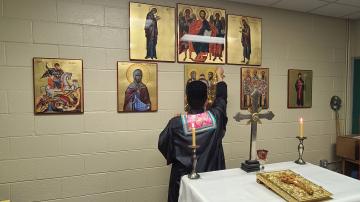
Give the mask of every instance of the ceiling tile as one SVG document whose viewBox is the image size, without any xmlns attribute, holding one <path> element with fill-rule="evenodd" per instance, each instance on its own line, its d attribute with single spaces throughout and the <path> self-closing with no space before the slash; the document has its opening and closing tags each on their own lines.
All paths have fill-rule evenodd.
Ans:
<svg viewBox="0 0 360 202">
<path fill-rule="evenodd" d="M 359 20 L 360 18 L 360 12 L 355 12 L 357 13 L 353 13 L 344 17 L 345 18 L 347 18 L 355 20 Z"/>
<path fill-rule="evenodd" d="M 336 3 L 349 5 L 356 6 L 360 7 L 360 0 L 338 0 Z"/>
<path fill-rule="evenodd" d="M 336 2 L 338 0 L 320 0 L 318 1 L 328 2 L 333 3 L 331 2 Z"/>
<path fill-rule="evenodd" d="M 304 12 L 310 11 L 320 7 L 328 4 L 327 2 L 315 0 L 283 0 L 271 6 L 273 7 L 290 10 L 294 10 Z"/>
<path fill-rule="evenodd" d="M 264 6 L 269 7 L 273 7 L 282 9 L 291 10 L 316 14 L 327 16 L 342 18 L 360 19 L 360 0 L 227 0 L 233 2 Z"/>
<path fill-rule="evenodd" d="M 328 16 L 339 17 L 345 16 L 355 12 L 360 11 L 360 9 L 357 7 L 350 6 L 341 4 L 333 3 L 327 5 L 311 11 L 311 13 Z"/>
<path fill-rule="evenodd" d="M 245 3 L 249 4 L 258 5 L 267 6 L 275 3 L 279 1 L 280 0 L 229 0 L 233 2 Z"/>
</svg>

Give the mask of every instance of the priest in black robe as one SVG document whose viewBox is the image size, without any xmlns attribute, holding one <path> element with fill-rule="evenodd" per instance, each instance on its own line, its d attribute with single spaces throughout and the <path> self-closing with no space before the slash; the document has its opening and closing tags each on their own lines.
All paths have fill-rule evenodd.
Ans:
<svg viewBox="0 0 360 202">
<path fill-rule="evenodd" d="M 197 150 L 197 172 L 205 172 L 225 169 L 225 161 L 222 140 L 225 134 L 227 121 L 226 109 L 227 101 L 227 86 L 223 79 L 223 69 L 219 68 L 217 71 L 218 82 L 216 86 L 216 97 L 212 107 L 205 111 L 207 96 L 207 87 L 205 83 L 201 81 L 193 81 L 187 84 L 186 88 L 187 100 L 190 107 L 188 113 L 172 118 L 168 123 L 166 127 L 159 136 L 158 147 L 161 152 L 167 161 L 167 165 L 172 164 L 168 194 L 168 202 L 177 202 L 179 196 L 180 180 L 182 176 L 190 173 L 192 169 L 192 159 L 191 161 L 192 151 L 188 146 L 192 144 L 192 139 L 191 128 L 195 126 L 196 134 L 196 144 L 200 146 Z"/>
</svg>

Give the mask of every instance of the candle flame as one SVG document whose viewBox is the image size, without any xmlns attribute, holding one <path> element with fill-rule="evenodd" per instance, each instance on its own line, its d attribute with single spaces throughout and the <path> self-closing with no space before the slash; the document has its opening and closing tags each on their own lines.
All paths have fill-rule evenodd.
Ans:
<svg viewBox="0 0 360 202">
<path fill-rule="evenodd" d="M 301 117 L 300 119 L 300 123 L 303 123 L 303 118 Z"/>
<path fill-rule="evenodd" d="M 193 122 L 192 124 L 192 128 L 195 128 L 195 126 Z"/>
</svg>

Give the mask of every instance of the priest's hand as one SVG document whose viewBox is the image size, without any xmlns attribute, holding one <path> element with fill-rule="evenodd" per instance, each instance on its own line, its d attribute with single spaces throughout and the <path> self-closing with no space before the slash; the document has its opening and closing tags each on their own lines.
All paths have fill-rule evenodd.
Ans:
<svg viewBox="0 0 360 202">
<path fill-rule="evenodd" d="M 224 75 L 224 71 L 223 67 L 217 67 L 216 72 L 216 74 L 218 82 L 224 81 L 223 80 L 225 76 Z"/>
</svg>

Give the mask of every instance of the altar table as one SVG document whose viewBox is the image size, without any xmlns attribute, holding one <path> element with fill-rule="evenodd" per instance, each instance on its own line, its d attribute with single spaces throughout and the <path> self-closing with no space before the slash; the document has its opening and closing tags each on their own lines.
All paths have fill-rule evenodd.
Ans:
<svg viewBox="0 0 360 202">
<path fill-rule="evenodd" d="M 179 202 L 238 202 L 243 201 L 250 202 L 273 202 L 284 201 L 282 198 L 264 186 L 256 182 L 256 172 L 247 173 L 239 168 L 210 172 L 200 173 L 201 178 L 197 180 L 191 180 L 186 176 L 182 176 L 179 195 Z M 265 165 L 265 171 L 284 170 L 289 169 L 299 174 L 317 184 L 333 194 L 332 199 L 328 201 L 360 202 L 360 181 L 343 175 L 309 163 L 303 165 L 299 165 L 292 162 L 284 162 L 280 163 L 277 163 Z"/>
</svg>

